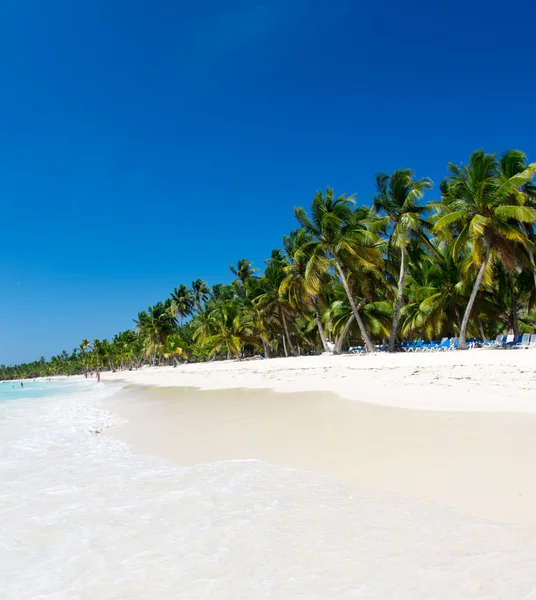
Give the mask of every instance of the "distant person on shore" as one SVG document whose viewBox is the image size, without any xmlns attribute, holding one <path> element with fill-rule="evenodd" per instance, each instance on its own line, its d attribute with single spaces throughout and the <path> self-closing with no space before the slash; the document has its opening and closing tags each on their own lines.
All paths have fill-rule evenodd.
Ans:
<svg viewBox="0 0 536 600">
<path fill-rule="evenodd" d="M 100 371 L 97 371 L 97 379 L 100 384 L 101 375 L 100 377 Z"/>
</svg>

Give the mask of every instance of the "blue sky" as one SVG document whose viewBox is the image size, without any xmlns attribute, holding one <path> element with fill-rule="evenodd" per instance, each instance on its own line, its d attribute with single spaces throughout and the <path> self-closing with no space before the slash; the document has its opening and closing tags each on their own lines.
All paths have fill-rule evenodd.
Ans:
<svg viewBox="0 0 536 600">
<path fill-rule="evenodd" d="M 310 0 L 200 0 L 196 2 L 123 0 L 4 0 L 0 8 L 0 132 L 0 200 L 3 212 L 0 245 L 0 363 L 12 363 L 72 349 L 83 338 L 108 337 L 130 326 L 138 311 L 167 296 L 174 286 L 201 277 L 212 283 L 230 280 L 229 264 L 245 256 L 259 263 L 294 225 L 292 206 L 309 204 L 316 190 L 330 184 L 339 193 L 357 193 L 359 202 L 370 203 L 376 172 L 407 166 L 439 183 L 448 161 L 459 162 L 480 146 L 491 152 L 518 147 L 536 161 L 533 23 L 536 9 L 528 0 L 516 3 L 514 12 L 498 2 L 401 0 L 377 2 Z"/>
</svg>

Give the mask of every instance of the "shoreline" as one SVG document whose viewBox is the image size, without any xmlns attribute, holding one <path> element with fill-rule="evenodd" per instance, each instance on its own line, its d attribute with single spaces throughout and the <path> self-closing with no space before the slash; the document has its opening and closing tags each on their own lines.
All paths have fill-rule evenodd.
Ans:
<svg viewBox="0 0 536 600">
<path fill-rule="evenodd" d="M 235 460 L 258 460 L 279 466 L 328 476 L 343 483 L 394 494 L 398 497 L 426 501 L 491 521 L 528 526 L 536 526 L 536 484 L 529 475 L 536 466 L 536 405 L 530 386 L 536 370 L 528 365 L 533 355 L 478 357 L 479 365 L 452 365 L 453 357 L 422 357 L 411 384 L 402 384 L 400 369 L 406 370 L 408 357 L 382 371 L 374 357 L 352 357 L 346 366 L 343 358 L 317 357 L 310 359 L 289 359 L 275 364 L 267 361 L 184 366 L 173 369 L 148 369 L 117 378 L 133 385 L 106 401 L 106 407 L 127 419 L 127 423 L 108 430 L 107 434 L 129 443 L 135 453 L 158 455 L 185 467 Z M 408 390 L 416 389 L 426 400 L 435 399 L 430 411 L 416 407 L 423 402 L 401 402 Z M 310 377 L 321 361 L 334 365 L 321 370 L 322 379 Z M 299 387 L 318 388 L 318 380 L 332 390 L 296 391 Z M 359 375 L 359 385 L 349 388 L 350 375 Z M 343 388 L 350 399 L 335 393 Z M 467 368 L 472 373 L 471 380 L 464 379 Z M 365 388 L 369 394 L 356 401 Z M 504 369 L 510 376 L 505 382 Z M 465 410 L 453 409 L 462 404 Z"/>
<path fill-rule="evenodd" d="M 412 422 L 437 446 L 433 422 L 448 423 L 451 415 L 441 412 L 404 411 L 358 403 L 323 394 L 295 396 L 246 390 L 191 395 L 192 389 L 172 388 L 172 398 L 159 397 L 171 390 L 148 388 L 149 398 L 142 398 L 135 386 L 83 385 L 57 384 L 70 393 L 2 404 L 2 470 L 6 554 L 0 579 L 9 598 L 16 600 L 51 595 L 81 598 L 176 597 L 178 589 L 193 597 L 227 599 L 238 597 L 313 598 L 353 597 L 363 589 L 379 599 L 400 596 L 430 598 L 470 597 L 476 591 L 484 598 L 519 598 L 529 596 L 534 586 L 535 526 L 508 525 L 467 516 L 440 499 L 433 502 L 411 500 L 410 494 L 386 493 L 365 485 L 364 476 L 389 478 L 407 475 L 420 485 L 426 485 L 430 464 L 453 460 L 413 447 L 416 435 L 408 435 L 409 419 L 425 419 L 425 423 Z M 231 461 L 221 450 L 233 450 L 230 443 L 259 444 L 267 450 L 316 461 L 322 459 L 332 467 L 363 467 L 361 487 L 296 469 L 283 468 L 261 461 Z M 173 451 L 189 451 L 194 467 L 179 467 L 180 461 L 160 458 L 155 448 L 142 449 L 117 440 L 119 429 L 104 429 L 119 421 L 118 403 L 142 412 L 128 425 L 140 424 L 144 444 L 173 437 Z M 432 474 L 445 481 L 447 492 L 467 492 L 458 469 L 451 469 L 451 477 L 434 467 Z M 505 483 L 492 455 L 486 460 L 489 482 L 504 485 L 506 493 L 516 492 L 514 483 Z M 466 419 L 502 421 L 504 415 L 462 414 L 469 435 L 474 428 Z M 199 464 L 200 451 L 209 451 L 221 461 Z M 493 497 L 502 511 L 508 507 L 509 498 Z M 364 450 L 356 452 L 344 444 L 358 440 Z M 487 456 L 482 450 L 468 453 L 480 460 Z M 512 439 L 517 445 L 523 437 L 518 430 Z M 380 452 L 399 463 L 381 461 Z M 26 583 L 21 593 L 20 575 L 25 573 Z M 447 440 L 460 427 L 447 430 Z M 527 416 L 515 415 L 516 423 Z"/>
</svg>

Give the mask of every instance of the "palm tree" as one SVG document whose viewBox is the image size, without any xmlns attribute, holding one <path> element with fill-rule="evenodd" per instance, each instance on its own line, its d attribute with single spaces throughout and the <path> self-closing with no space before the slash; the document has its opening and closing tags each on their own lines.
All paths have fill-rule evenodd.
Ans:
<svg viewBox="0 0 536 600">
<path fill-rule="evenodd" d="M 102 352 L 102 343 L 99 339 L 95 339 L 93 342 L 93 362 L 96 370 L 100 369 Z"/>
<path fill-rule="evenodd" d="M 279 321 L 283 328 L 283 344 L 286 356 L 289 354 L 296 355 L 295 348 L 290 335 L 288 321 L 288 316 L 292 312 L 289 305 L 285 300 L 281 293 L 281 286 L 285 276 L 285 270 L 286 263 L 283 258 L 280 250 L 274 250 L 270 259 L 266 259 L 267 266 L 262 276 L 258 282 L 258 293 L 254 302 L 265 318 L 269 318 L 268 315 L 277 315 Z"/>
<path fill-rule="evenodd" d="M 209 357 L 219 352 L 226 352 L 229 359 L 232 354 L 236 359 L 240 358 L 244 341 L 242 337 L 247 327 L 244 323 L 243 318 L 243 314 L 237 301 L 233 300 L 229 300 L 221 303 L 210 313 L 211 324 L 207 327 L 196 331 L 195 338 L 200 340 L 203 345 L 210 350 Z"/>
<path fill-rule="evenodd" d="M 392 351 L 399 336 L 430 338 L 459 335 L 462 349 L 468 336 L 492 337 L 507 330 L 516 334 L 532 332 L 536 325 L 536 186 L 533 181 L 536 169 L 521 151 L 513 150 L 497 156 L 479 151 L 472 154 L 467 165 L 450 165 L 447 178 L 440 185 L 441 201 L 424 205 L 423 195 L 431 186 L 430 179 L 416 179 L 410 169 L 397 170 L 389 175 L 377 175 L 374 208 L 355 206 L 354 197 L 335 196 L 332 189 L 316 193 L 309 215 L 303 208 L 294 209 L 300 227 L 283 238 L 284 251 L 274 250 L 261 275 L 245 257 L 231 267 L 234 282 L 209 286 L 201 279 L 193 280 L 191 288 L 181 284 L 169 298 L 137 314 L 136 329 L 115 334 L 112 342 L 85 339 L 75 350 L 21 365 L 0 365 L 0 380 L 42 375 L 87 373 L 90 368 L 120 368 L 159 363 L 168 364 L 188 355 L 189 361 L 248 356 L 261 349 L 266 357 L 306 353 L 331 348 L 334 353 L 342 352 L 343 345 L 362 345 L 362 338 L 369 350 L 375 349 L 372 340 L 388 344 Z"/>
<path fill-rule="evenodd" d="M 108 342 L 105 338 L 100 344 L 100 354 L 103 365 L 105 360 L 108 362 L 108 366 L 110 370 L 114 371 L 114 361 L 117 357 L 117 351 L 116 347 Z"/>
<path fill-rule="evenodd" d="M 138 320 L 135 320 L 137 331 L 145 346 L 147 355 L 151 355 L 155 358 L 165 346 L 166 338 L 176 330 L 175 306 L 169 298 L 164 302 L 158 302 L 157 304 L 138 314 Z"/>
<path fill-rule="evenodd" d="M 85 339 L 80 343 L 79 350 L 82 356 L 82 362 L 84 370 L 84 374 L 87 378 L 87 370 L 86 353 L 91 346 L 89 340 Z"/>
<path fill-rule="evenodd" d="M 324 316 L 327 328 L 336 341 L 333 350 L 333 354 L 341 354 L 343 346 L 347 337 L 350 337 L 358 332 L 353 311 L 343 287 L 339 283 L 334 290 L 336 293 L 332 302 L 325 312 Z M 390 307 L 383 301 L 367 303 L 364 297 L 358 304 L 359 310 L 367 331 L 372 331 L 375 335 L 382 336 L 388 332 L 391 315 Z"/>
<path fill-rule="evenodd" d="M 134 331 L 128 329 L 127 331 L 121 332 L 115 335 L 112 341 L 112 345 L 114 349 L 114 353 L 117 357 L 119 359 L 120 367 L 123 368 L 126 361 L 130 359 L 133 347 L 134 344 L 139 343 L 139 338 Z M 130 360 L 130 366 L 132 366 L 132 362 Z"/>
<path fill-rule="evenodd" d="M 238 261 L 236 268 L 232 265 L 229 267 L 231 271 L 237 278 L 234 283 L 239 284 L 237 285 L 245 286 L 248 279 L 252 277 L 258 270 L 257 268 L 253 268 L 253 263 L 246 258 L 243 258 Z"/>
<path fill-rule="evenodd" d="M 212 292 L 209 298 L 209 302 L 216 302 L 226 300 L 230 300 L 234 298 L 236 291 L 234 287 L 230 285 L 225 285 L 220 283 L 212 286 Z"/>
<path fill-rule="evenodd" d="M 187 288 L 184 284 L 180 284 L 179 287 L 174 289 L 171 295 L 171 299 L 173 303 L 173 309 L 175 313 L 179 315 L 181 328 L 183 323 L 183 319 L 191 315 L 193 312 L 195 304 L 195 300 L 194 295 L 191 289 Z"/>
<path fill-rule="evenodd" d="M 524 328 L 523 324 L 530 310 L 536 303 L 536 291 L 534 287 L 533 275 L 530 269 L 516 268 L 509 272 L 502 264 L 498 264 L 492 288 L 483 292 L 479 308 L 483 318 L 488 322 L 499 324 L 501 329 L 506 328 L 513 331 L 514 336 L 518 336 Z M 527 332 L 532 332 L 530 328 Z"/>
<path fill-rule="evenodd" d="M 500 178 L 496 155 L 479 150 L 472 154 L 468 165 L 460 167 L 450 163 L 448 179 L 442 183 L 443 205 L 436 205 L 437 215 L 434 229 L 437 233 L 456 237 L 453 251 L 468 254 L 468 270 L 475 269 L 477 273 L 463 318 L 460 330 L 459 349 L 466 349 L 466 331 L 477 294 L 487 273 L 487 284 L 491 284 L 492 276 L 491 269 L 493 265 L 492 258 L 503 262 L 508 269 L 515 263 L 515 251 L 527 247 L 529 242 L 521 224 L 533 224 L 536 219 L 536 212 L 533 208 L 516 203 L 513 197 L 527 184 L 531 182 L 536 171 L 536 163 L 528 166 L 524 171 L 504 180 Z"/>
<path fill-rule="evenodd" d="M 331 277 L 329 273 L 329 260 L 311 260 L 314 251 L 315 245 L 311 237 L 304 229 L 301 228 L 284 237 L 284 244 L 288 260 L 284 270 L 285 276 L 280 285 L 280 296 L 287 298 L 291 307 L 306 318 L 309 311 L 313 311 L 320 338 L 325 352 L 329 350 L 320 312 L 321 304 L 323 300 L 322 288 L 329 284 Z"/>
<path fill-rule="evenodd" d="M 204 302 L 209 298 L 210 288 L 207 283 L 203 280 L 198 278 L 192 284 L 191 290 L 194 299 L 194 303 L 197 311 L 200 311 Z"/>
<path fill-rule="evenodd" d="M 380 174 L 376 175 L 377 194 L 374 198 L 374 207 L 378 214 L 387 216 L 390 230 L 389 237 L 389 250 L 395 249 L 400 252 L 400 268 L 394 313 L 389 342 L 389 351 L 394 352 L 404 290 L 404 282 L 406 271 L 406 250 L 412 238 L 417 235 L 423 235 L 424 224 L 423 215 L 429 207 L 418 204 L 427 189 L 431 189 L 434 185 L 428 177 L 415 181 L 413 172 L 409 169 L 393 171 L 392 175 Z"/>
<path fill-rule="evenodd" d="M 312 260 L 323 260 L 327 257 L 333 259 L 334 266 L 343 285 L 365 344 L 369 351 L 374 351 L 375 347 L 367 333 L 359 311 L 348 284 L 345 268 L 350 270 L 358 264 L 362 267 L 373 269 L 378 267 L 382 260 L 378 245 L 379 239 L 373 230 L 370 212 L 365 206 L 353 211 L 354 198 L 343 195 L 335 198 L 332 188 L 327 188 L 325 195 L 319 191 L 313 200 L 310 218 L 302 207 L 293 210 L 299 223 L 316 242 L 316 246 Z"/>
<path fill-rule="evenodd" d="M 172 357 L 177 367 L 178 364 L 178 358 L 181 357 L 181 358 L 186 357 L 183 341 L 178 333 L 174 333 L 169 335 L 166 339 L 164 346 L 164 357 L 167 359 Z"/>
<path fill-rule="evenodd" d="M 511 150 L 503 153 L 499 161 L 500 171 L 499 177 L 503 183 L 514 177 L 523 173 L 528 167 L 525 154 L 518 150 Z M 511 203 L 536 208 L 536 187 L 531 181 L 524 184 L 520 189 L 511 191 Z M 522 227 L 528 239 L 531 243 L 526 246 L 527 254 L 532 270 L 534 285 L 536 289 L 536 265 L 533 246 L 536 241 L 536 237 L 534 233 L 534 229 L 529 223 L 523 223 Z"/>
<path fill-rule="evenodd" d="M 459 334 L 464 307 L 467 302 L 468 295 L 463 281 L 460 260 L 453 254 L 452 243 L 437 245 L 434 254 L 426 254 L 417 262 L 412 262 L 410 273 L 406 280 L 406 287 L 405 292 L 410 300 L 402 309 L 402 333 L 407 336 L 417 332 L 424 337 L 431 339 L 438 337 Z"/>
</svg>

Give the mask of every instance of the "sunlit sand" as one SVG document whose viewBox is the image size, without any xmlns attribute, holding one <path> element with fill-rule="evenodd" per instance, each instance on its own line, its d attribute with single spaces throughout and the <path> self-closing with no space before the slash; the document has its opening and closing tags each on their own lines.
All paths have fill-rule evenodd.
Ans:
<svg viewBox="0 0 536 600">
<path fill-rule="evenodd" d="M 131 383 L 158 385 L 165 388 L 129 388 L 109 406 L 130 420 L 111 433 L 130 442 L 139 453 L 157 454 L 184 465 L 253 458 L 282 466 L 330 475 L 347 483 L 430 501 L 480 517 L 507 523 L 536 525 L 536 483 L 530 475 L 536 465 L 536 401 L 534 390 L 536 353 L 529 351 L 479 351 L 440 354 L 380 355 L 361 357 L 316 357 L 266 361 L 213 363 L 115 374 Z M 181 386 L 210 388 L 204 391 Z M 267 386 L 286 393 L 272 393 Z"/>
</svg>

